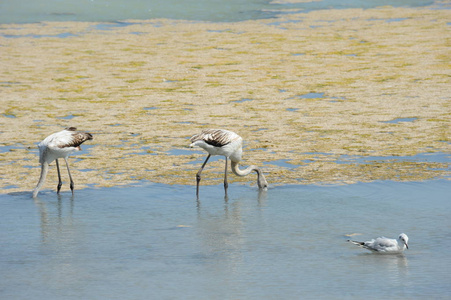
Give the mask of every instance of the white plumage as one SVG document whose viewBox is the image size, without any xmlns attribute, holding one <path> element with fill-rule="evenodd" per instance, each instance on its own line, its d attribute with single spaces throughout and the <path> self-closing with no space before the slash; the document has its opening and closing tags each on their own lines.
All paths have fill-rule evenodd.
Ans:
<svg viewBox="0 0 451 300">
<path fill-rule="evenodd" d="M 205 150 L 211 155 L 220 155 L 229 158 L 233 161 L 240 162 L 242 155 L 242 138 L 237 134 L 231 131 L 220 129 L 207 129 L 209 130 L 204 130 L 199 134 L 194 135 L 191 139 L 192 144 L 189 146 L 192 147 L 199 146 Z"/>
<path fill-rule="evenodd" d="M 58 181 L 57 192 L 59 193 L 62 184 L 58 160 L 60 158 L 64 158 L 67 168 L 70 180 L 70 187 L 73 193 L 74 184 L 70 172 L 67 160 L 68 157 L 72 152 L 81 150 L 80 145 L 87 140 L 92 140 L 92 135 L 89 133 L 77 131 L 75 127 L 70 127 L 59 132 L 52 134 L 44 139 L 43 141 L 38 144 L 40 158 L 39 159 L 41 166 L 41 173 L 39 181 L 36 187 L 33 191 L 33 197 L 36 197 L 45 181 L 48 170 L 49 164 L 55 160 L 56 161 L 59 183 Z"/>
<path fill-rule="evenodd" d="M 202 148 L 208 152 L 208 156 L 196 175 L 197 183 L 197 195 L 199 195 L 199 185 L 201 178 L 201 173 L 211 155 L 219 155 L 224 156 L 226 161 L 225 164 L 224 187 L 227 194 L 228 183 L 227 180 L 227 171 L 228 159 L 231 159 L 231 166 L 233 173 L 239 176 L 245 176 L 254 171 L 257 173 L 257 184 L 260 189 L 267 189 L 268 184 L 261 170 L 257 167 L 252 165 L 243 170 L 239 170 L 239 163 L 242 157 L 242 138 L 237 134 L 231 131 L 222 129 L 209 129 L 201 131 L 202 132 L 191 137 L 190 141 L 191 141 L 190 147 L 194 147 L 197 146 Z"/>
<path fill-rule="evenodd" d="M 348 241 L 359 246 L 374 252 L 387 253 L 398 253 L 402 252 L 406 249 L 408 249 L 408 236 L 402 232 L 397 239 L 393 239 L 384 237 L 379 237 L 365 242 L 361 242 L 349 240 Z"/>
</svg>

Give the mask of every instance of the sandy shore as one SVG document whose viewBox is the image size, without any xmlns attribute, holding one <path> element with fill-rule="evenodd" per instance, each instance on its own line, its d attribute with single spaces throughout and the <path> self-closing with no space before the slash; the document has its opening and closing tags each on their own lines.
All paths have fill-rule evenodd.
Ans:
<svg viewBox="0 0 451 300">
<path fill-rule="evenodd" d="M 140 180 L 179 184 L 195 184 L 195 174 L 205 154 L 188 151 L 189 137 L 204 128 L 225 128 L 239 133 L 245 140 L 243 164 L 261 165 L 271 185 L 294 183 L 343 183 L 378 180 L 420 180 L 450 176 L 448 163 L 395 159 L 422 153 L 450 153 L 451 74 L 450 53 L 451 10 L 384 8 L 363 10 L 357 9 L 318 11 L 303 14 L 283 15 L 278 19 L 225 23 L 210 23 L 166 20 L 132 21 L 120 24 L 100 24 L 79 22 L 0 25 L 0 125 L 0 184 L 1 192 L 27 191 L 35 187 L 39 173 L 36 144 L 48 135 L 71 125 L 95 135 L 88 152 L 70 159 L 77 189 L 89 184 L 100 187 L 127 184 Z M 215 184 L 222 181 L 223 160 L 212 163 L 206 170 L 204 184 Z M 56 188 L 56 171 L 53 165 L 44 188 Z M 229 180 L 255 185 L 255 175 L 241 178 L 231 175 Z M 363 160 L 339 163 L 352 157 L 387 157 L 370 162 Z"/>
</svg>

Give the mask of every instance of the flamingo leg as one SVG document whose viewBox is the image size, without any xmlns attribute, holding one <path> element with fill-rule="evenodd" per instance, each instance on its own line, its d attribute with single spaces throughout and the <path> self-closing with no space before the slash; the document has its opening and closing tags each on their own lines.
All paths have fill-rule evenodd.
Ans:
<svg viewBox="0 0 451 300">
<path fill-rule="evenodd" d="M 57 194 L 59 194 L 62 184 L 61 176 L 60 171 L 58 159 L 56 159 L 56 163 L 58 176 Z"/>
<path fill-rule="evenodd" d="M 203 170 L 203 169 L 207 163 L 211 155 L 209 154 L 204 162 L 196 175 L 196 179 L 197 183 L 196 192 L 197 198 L 199 195 L 199 184 L 201 180 L 201 173 Z"/>
<path fill-rule="evenodd" d="M 70 188 L 72 192 L 73 195 L 74 191 L 74 184 L 70 171 L 68 162 L 66 158 L 63 159 L 65 160 L 68 173 L 70 180 Z"/>
<path fill-rule="evenodd" d="M 229 158 L 225 157 L 225 165 L 224 180 L 224 185 L 225 193 L 227 194 L 228 185 L 227 176 L 228 163 L 228 159 Z"/>
</svg>

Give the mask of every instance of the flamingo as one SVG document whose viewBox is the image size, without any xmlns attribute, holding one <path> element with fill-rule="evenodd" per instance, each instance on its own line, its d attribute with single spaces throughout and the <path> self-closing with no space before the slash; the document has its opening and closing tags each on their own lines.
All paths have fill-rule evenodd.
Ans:
<svg viewBox="0 0 451 300">
<path fill-rule="evenodd" d="M 363 242 L 348 240 L 350 242 L 366 249 L 370 250 L 374 252 L 387 253 L 399 253 L 403 251 L 408 248 L 408 237 L 405 233 L 401 233 L 397 240 L 383 237 L 376 238 L 369 241 Z"/>
<path fill-rule="evenodd" d="M 239 170 L 239 163 L 242 157 L 242 138 L 234 132 L 222 129 L 207 129 L 198 134 L 195 135 L 190 138 L 191 143 L 190 147 L 199 146 L 208 152 L 208 156 L 204 162 L 196 175 L 197 184 L 196 193 L 197 197 L 199 194 L 199 184 L 201 180 L 201 174 L 211 155 L 221 155 L 225 157 L 224 187 L 226 194 L 228 188 L 227 175 L 228 157 L 231 161 L 231 167 L 234 174 L 238 176 L 245 176 L 249 174 L 254 170 L 257 174 L 257 184 L 260 189 L 267 189 L 268 184 L 261 170 L 256 166 L 252 165 L 243 170 Z"/>
<path fill-rule="evenodd" d="M 58 158 L 64 158 L 69 176 L 70 180 L 70 188 L 73 195 L 74 191 L 74 183 L 69 168 L 67 159 L 70 154 L 75 151 L 80 151 L 81 149 L 80 145 L 87 140 L 92 140 L 93 138 L 91 134 L 86 132 L 76 131 L 76 127 L 69 127 L 59 132 L 51 134 L 38 144 L 40 158 L 39 159 L 41 166 L 41 174 L 37 185 L 33 192 L 33 198 L 37 197 L 39 191 L 43 185 L 49 168 L 49 164 L 55 159 L 58 173 L 58 180 L 57 193 L 59 194 L 62 184 L 59 166 Z"/>
</svg>

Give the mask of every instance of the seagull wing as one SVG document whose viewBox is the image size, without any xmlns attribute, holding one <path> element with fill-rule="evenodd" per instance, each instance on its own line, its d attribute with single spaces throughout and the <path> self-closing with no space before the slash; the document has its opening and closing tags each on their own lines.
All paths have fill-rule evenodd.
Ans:
<svg viewBox="0 0 451 300">
<path fill-rule="evenodd" d="M 398 244 L 396 240 L 394 239 L 387 238 L 383 237 L 379 237 L 379 238 L 368 241 L 364 243 L 364 247 L 370 250 L 381 252 L 385 252 L 398 251 Z"/>
</svg>

